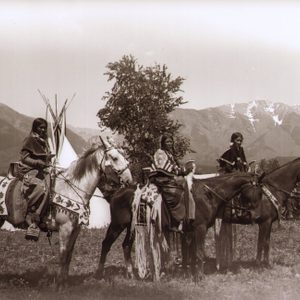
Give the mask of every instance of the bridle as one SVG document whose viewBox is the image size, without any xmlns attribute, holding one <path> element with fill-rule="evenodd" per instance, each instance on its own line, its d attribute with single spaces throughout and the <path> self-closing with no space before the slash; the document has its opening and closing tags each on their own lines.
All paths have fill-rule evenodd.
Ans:
<svg viewBox="0 0 300 300">
<path fill-rule="evenodd" d="M 104 150 L 104 154 L 100 164 L 100 175 L 104 174 L 103 175 L 107 178 L 107 176 L 103 168 L 103 164 L 105 167 L 105 160 L 107 157 L 107 152 L 111 151 L 109 150 L 115 149 L 121 154 L 117 148 L 113 147 L 110 147 Z M 128 169 L 129 169 L 129 163 L 127 162 L 124 168 L 119 170 L 118 170 L 115 168 L 114 168 L 113 164 L 110 164 L 111 169 L 115 172 L 119 179 L 121 185 L 124 185 L 124 182 L 122 182 L 121 177 L 122 174 Z"/>
<path fill-rule="evenodd" d="M 82 195 L 81 197 L 80 195 L 80 191 L 81 192 L 89 196 L 89 197 L 94 196 L 101 198 L 101 196 L 96 195 L 88 193 L 79 187 L 70 180 L 65 176 L 64 177 L 63 172 L 60 172 L 56 173 L 55 171 L 55 178 L 57 178 L 61 177 L 61 179 L 65 181 L 72 189 L 81 200 L 83 205 L 85 206 Z M 104 150 L 104 154 L 100 163 L 99 168 L 99 176 L 104 175 L 106 179 L 107 177 L 105 170 L 103 169 L 103 165 L 105 165 L 105 160 L 107 156 L 107 152 L 111 150 L 112 149 L 117 149 L 113 147 Z M 129 163 L 127 163 L 125 167 L 123 169 L 119 170 L 115 169 L 111 163 L 110 165 L 112 169 L 116 174 L 118 176 L 119 180 L 121 186 L 124 185 L 120 177 L 128 168 L 129 170 Z M 57 191 L 52 191 L 56 194 L 66 197 L 66 196 L 56 192 Z M 75 202 L 79 202 L 73 199 L 69 199 Z M 57 170 L 57 166 L 53 168 Z M 98 148 L 94 150 L 96 151 Z"/>
</svg>

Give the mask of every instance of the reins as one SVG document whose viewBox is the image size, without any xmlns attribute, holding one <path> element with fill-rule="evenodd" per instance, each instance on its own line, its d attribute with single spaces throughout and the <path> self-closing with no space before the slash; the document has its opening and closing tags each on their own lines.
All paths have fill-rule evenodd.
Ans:
<svg viewBox="0 0 300 300">
<path fill-rule="evenodd" d="M 80 193 L 81 192 L 85 194 L 89 197 L 96 196 L 94 197 L 102 198 L 102 196 L 92 194 L 87 192 L 76 185 L 63 174 L 63 172 L 59 172 L 55 174 L 56 179 L 62 179 L 67 183 L 81 200 L 81 202 L 73 199 L 67 196 L 57 192 L 54 189 L 53 192 L 55 194 L 61 196 L 76 203 L 81 204 L 85 207 L 83 208 L 88 208 L 88 207 L 84 202 L 84 200 Z M 103 169 L 102 165 L 105 159 L 106 155 L 107 152 L 113 148 L 109 148 L 104 151 L 104 154 L 100 163 L 99 168 L 99 175 L 100 177 L 103 173 L 106 179 L 108 177 Z M 121 176 L 129 167 L 127 163 L 126 167 L 120 170 L 117 170 L 111 166 L 113 171 L 119 176 Z M 54 170 L 55 170 L 60 167 L 54 166 L 53 165 Z"/>
<path fill-rule="evenodd" d="M 268 185 L 285 194 L 289 197 L 300 198 L 300 192 L 296 191 L 293 191 L 293 190 L 290 192 L 284 189 L 279 187 L 273 183 L 268 182 L 266 183 L 261 183 L 267 185 Z"/>
<path fill-rule="evenodd" d="M 244 184 L 238 189 L 239 190 L 235 192 L 230 196 L 225 198 L 223 197 L 213 189 L 206 184 L 203 184 L 205 188 L 211 192 L 217 197 L 224 202 L 227 203 L 237 195 L 241 192 L 244 186 L 245 185 L 250 183 L 251 185 L 251 182 L 248 182 Z M 257 186 L 252 183 L 252 185 L 248 188 L 251 188 L 253 186 Z"/>
</svg>

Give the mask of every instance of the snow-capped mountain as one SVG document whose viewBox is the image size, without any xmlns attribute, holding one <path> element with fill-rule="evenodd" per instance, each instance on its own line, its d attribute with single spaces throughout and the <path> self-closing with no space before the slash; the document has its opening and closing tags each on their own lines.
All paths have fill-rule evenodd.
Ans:
<svg viewBox="0 0 300 300">
<path fill-rule="evenodd" d="M 216 159 L 229 147 L 230 137 L 233 132 L 238 131 L 242 132 L 244 136 L 244 147 L 248 160 L 259 160 L 263 158 L 269 159 L 279 156 L 292 157 L 296 157 L 300 155 L 300 106 L 291 106 L 281 103 L 275 103 L 263 100 L 259 100 L 246 103 L 233 104 L 200 110 L 186 109 L 178 109 L 172 113 L 172 117 L 183 124 L 182 133 L 191 139 L 191 143 L 192 149 L 197 153 L 187 155 L 187 157 L 196 159 L 200 164 L 209 165 L 216 165 Z"/>
<path fill-rule="evenodd" d="M 244 136 L 244 148 L 248 161 L 257 160 L 264 158 L 268 159 L 278 157 L 296 157 L 300 156 L 300 106 L 290 106 L 280 103 L 274 103 L 262 100 L 245 103 L 233 104 L 199 110 L 191 109 L 176 109 L 170 116 L 182 123 L 182 133 L 191 140 L 192 149 L 197 153 L 191 153 L 186 156 L 184 160 L 191 158 L 195 159 L 200 171 L 205 172 L 212 172 L 217 164 L 216 159 L 229 147 L 230 137 L 233 132 L 238 131 L 242 132 Z M 9 163 L 19 158 L 19 149 L 23 139 L 29 131 L 32 122 L 32 118 L 21 114 L 13 110 L 6 105 L 0 104 L 0 172 L 4 174 L 8 167 Z M 99 134 L 97 130 L 70 127 L 68 132 L 68 136 L 77 153 L 81 153 L 88 143 L 88 141 Z"/>
</svg>

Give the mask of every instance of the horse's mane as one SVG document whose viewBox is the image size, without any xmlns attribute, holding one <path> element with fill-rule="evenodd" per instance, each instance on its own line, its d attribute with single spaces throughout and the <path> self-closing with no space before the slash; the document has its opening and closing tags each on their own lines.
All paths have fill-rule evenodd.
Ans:
<svg viewBox="0 0 300 300">
<path fill-rule="evenodd" d="M 96 151 L 100 148 L 104 150 L 102 146 L 99 144 L 93 144 L 90 148 L 85 151 L 78 159 L 71 164 L 67 171 L 67 173 L 70 177 L 71 178 L 75 180 L 80 180 L 88 170 L 89 173 L 95 170 L 98 169 L 98 163 L 96 155 Z"/>
<path fill-rule="evenodd" d="M 221 174 L 217 176 L 208 178 L 201 178 L 203 179 L 198 178 L 194 178 L 193 182 L 204 183 L 216 182 L 216 180 L 228 179 L 229 178 L 244 175 L 248 174 L 247 173 L 241 172 L 235 172 L 233 173 L 229 173 Z"/>
<path fill-rule="evenodd" d="M 262 180 L 265 176 L 266 176 L 271 174 L 285 167 L 289 166 L 289 165 L 294 163 L 300 160 L 300 157 L 299 157 L 295 159 L 286 163 L 281 166 L 279 166 L 279 167 L 272 170 L 268 172 L 264 172 L 261 177 Z"/>
</svg>

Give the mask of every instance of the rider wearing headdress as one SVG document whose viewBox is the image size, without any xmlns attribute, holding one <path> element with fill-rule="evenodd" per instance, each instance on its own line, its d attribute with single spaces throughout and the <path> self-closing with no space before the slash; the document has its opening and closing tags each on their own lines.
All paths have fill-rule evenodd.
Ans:
<svg viewBox="0 0 300 300">
<path fill-rule="evenodd" d="M 247 170 L 247 162 L 243 147 L 242 148 L 243 136 L 240 132 L 236 132 L 231 135 L 230 146 L 230 148 L 222 154 L 218 161 L 223 172 L 228 173 L 236 171 L 246 172 Z"/>
<path fill-rule="evenodd" d="M 20 172 L 23 176 L 24 192 L 26 198 L 28 202 L 29 213 L 26 220 L 30 228 L 37 228 L 36 223 L 39 223 L 41 218 L 47 207 L 48 200 L 49 175 L 45 173 L 44 169 L 48 167 L 51 157 L 53 156 L 50 152 L 47 140 L 47 121 L 41 118 L 36 118 L 33 122 L 31 131 L 28 137 L 25 138 L 20 153 L 21 158 L 20 161 Z"/>
<path fill-rule="evenodd" d="M 160 148 L 155 153 L 153 157 L 153 162 L 151 166 L 150 181 L 157 185 L 165 202 L 171 217 L 171 229 L 175 231 L 182 231 L 182 224 L 186 214 L 186 209 L 184 199 L 185 184 L 182 176 L 186 175 L 188 171 L 184 167 L 180 167 L 179 164 L 174 155 L 174 141 L 172 136 L 168 134 L 164 134 L 161 139 Z"/>
</svg>

